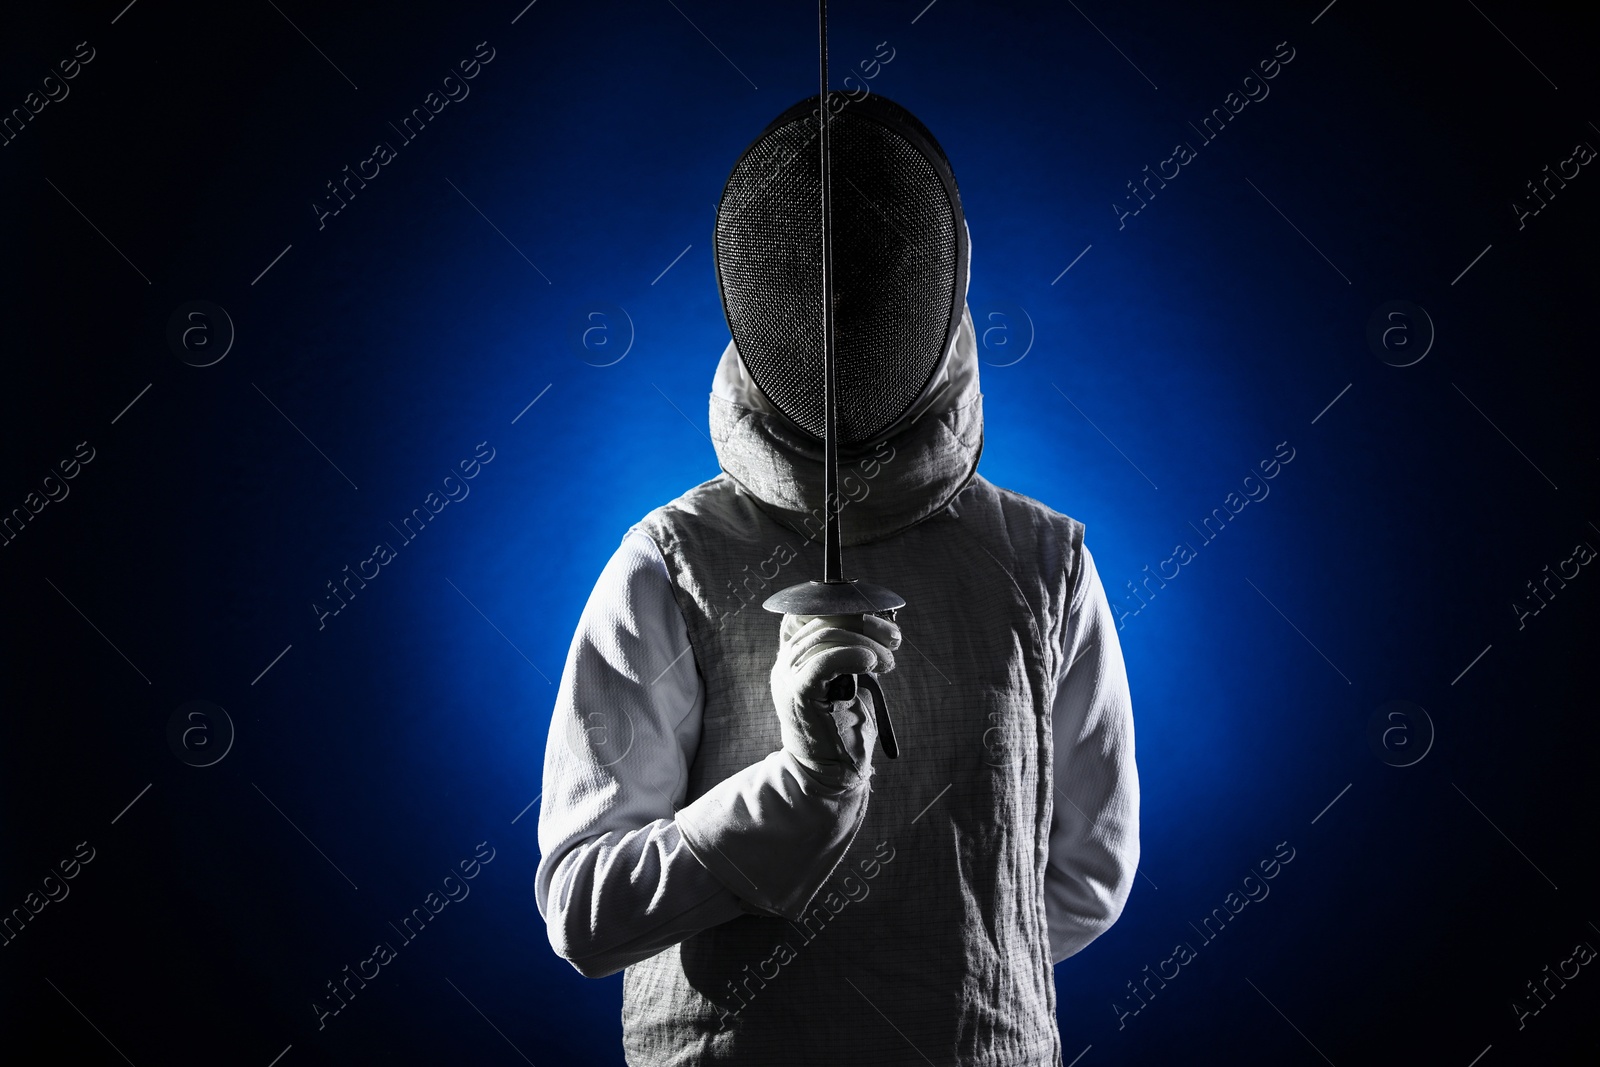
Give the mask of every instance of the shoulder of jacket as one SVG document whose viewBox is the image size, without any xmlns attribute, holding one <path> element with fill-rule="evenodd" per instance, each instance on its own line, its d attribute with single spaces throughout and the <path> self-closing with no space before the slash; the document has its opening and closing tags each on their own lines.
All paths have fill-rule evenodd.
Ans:
<svg viewBox="0 0 1600 1067">
<path fill-rule="evenodd" d="M 735 536 L 745 532 L 752 520 L 747 496 L 727 473 L 720 474 L 691 488 L 672 500 L 651 510 L 636 523 L 634 528 L 643 530 L 660 544 L 680 539 L 692 539 L 713 530 Z"/>
<path fill-rule="evenodd" d="M 641 523 L 652 520 L 677 516 L 695 516 L 704 514 L 719 503 L 722 499 L 736 491 L 736 487 L 725 473 L 719 474 L 685 491 L 671 500 L 651 510 L 641 519 Z"/>
<path fill-rule="evenodd" d="M 975 475 L 971 484 L 992 495 L 1009 526 L 1021 522 L 1036 528 L 1050 529 L 1057 539 L 1069 543 L 1075 549 L 1082 541 L 1085 528 L 1083 523 L 1036 499 L 1015 491 L 998 486 L 979 475 Z"/>
<path fill-rule="evenodd" d="M 1047 588 L 1053 590 L 1049 597 L 1069 596 L 1080 572 L 1085 528 L 1083 523 L 1029 496 L 998 486 L 976 475 L 969 487 L 977 496 L 972 502 L 992 516 L 991 522 L 977 522 L 972 531 L 989 530 L 988 549 L 1017 573 L 1030 573 Z"/>
</svg>

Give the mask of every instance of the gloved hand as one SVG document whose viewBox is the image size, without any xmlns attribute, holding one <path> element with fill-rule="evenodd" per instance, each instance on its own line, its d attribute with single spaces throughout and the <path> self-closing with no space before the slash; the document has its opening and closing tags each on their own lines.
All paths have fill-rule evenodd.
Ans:
<svg viewBox="0 0 1600 1067">
<path fill-rule="evenodd" d="M 871 616 L 785 616 L 780 627 L 780 646 L 771 677 L 773 694 L 784 748 L 732 774 L 677 811 L 674 817 L 685 845 L 707 870 L 755 911 L 797 921 L 850 846 L 866 816 L 869 790 L 858 787 L 871 775 L 871 758 L 878 735 L 869 695 L 865 691 L 850 701 L 828 701 L 826 685 L 839 675 L 891 671 L 901 634 L 894 622 Z"/>
<path fill-rule="evenodd" d="M 814 616 L 785 614 L 780 629 L 780 645 L 771 676 L 771 692 L 779 719 L 784 749 L 819 783 L 837 789 L 870 777 L 872 756 L 878 732 L 872 709 L 860 692 L 849 701 L 829 701 L 825 693 L 830 682 L 839 676 L 866 673 L 884 674 L 894 668 L 893 652 L 901 643 L 900 629 L 893 621 L 872 615 Z"/>
</svg>

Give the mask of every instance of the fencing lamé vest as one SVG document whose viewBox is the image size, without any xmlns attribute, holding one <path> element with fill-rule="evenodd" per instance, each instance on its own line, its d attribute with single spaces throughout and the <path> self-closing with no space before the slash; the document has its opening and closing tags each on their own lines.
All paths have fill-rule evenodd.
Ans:
<svg viewBox="0 0 1600 1067">
<path fill-rule="evenodd" d="M 825 1067 L 914 1063 L 1031 1067 L 1061 1062 L 1044 892 L 1053 788 L 1051 711 L 1083 527 L 1038 502 L 996 487 L 974 472 L 983 434 L 975 380 L 953 410 L 928 414 L 841 478 L 846 574 L 889 587 L 908 601 L 897 617 L 904 638 L 893 671 L 881 677 L 899 741 L 899 760 L 876 753 L 867 815 L 848 852 L 797 923 L 755 913 L 715 926 L 626 969 L 622 1005 L 627 1062 L 652 1067 L 710 1064 Z M 689 774 L 687 804 L 733 773 L 782 747 L 769 684 L 781 618 L 760 608 L 771 592 L 822 575 L 818 511 L 806 522 L 805 502 L 820 502 L 820 464 L 772 418 L 713 398 L 711 429 L 725 472 L 650 513 L 638 526 L 658 544 L 672 580 L 705 694 L 700 740 Z"/>
</svg>

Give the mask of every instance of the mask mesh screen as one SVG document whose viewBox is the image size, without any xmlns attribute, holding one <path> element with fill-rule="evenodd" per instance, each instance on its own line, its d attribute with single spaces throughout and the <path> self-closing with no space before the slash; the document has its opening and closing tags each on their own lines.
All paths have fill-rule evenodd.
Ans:
<svg viewBox="0 0 1600 1067">
<path fill-rule="evenodd" d="M 958 279 L 958 212 L 932 161 L 899 133 L 845 106 L 830 122 L 834 236 L 836 369 L 839 404 L 837 438 L 843 446 L 866 443 L 896 423 L 927 386 L 946 349 Z M 746 151 L 731 176 L 718 211 L 714 251 L 726 314 L 737 349 L 752 377 L 776 407 L 803 429 L 819 439 L 824 433 L 820 173 L 817 120 L 805 114 L 768 132 Z"/>
</svg>

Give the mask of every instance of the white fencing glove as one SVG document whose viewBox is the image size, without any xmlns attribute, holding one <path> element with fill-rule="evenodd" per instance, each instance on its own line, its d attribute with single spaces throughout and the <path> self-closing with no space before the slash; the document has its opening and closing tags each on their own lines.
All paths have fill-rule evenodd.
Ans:
<svg viewBox="0 0 1600 1067">
<path fill-rule="evenodd" d="M 795 922 L 842 859 L 866 815 L 872 756 L 877 735 L 869 692 L 865 687 L 850 701 L 825 699 L 827 685 L 838 676 L 892 671 L 901 633 L 896 623 L 874 616 L 784 616 L 770 684 L 784 747 L 733 774 L 676 812 L 675 820 L 685 844 L 702 865 L 757 913 L 778 915 Z"/>
<path fill-rule="evenodd" d="M 844 700 L 828 700 L 827 691 L 834 679 L 847 675 L 886 673 L 894 668 L 893 651 L 900 646 L 900 630 L 894 622 L 872 615 L 819 616 L 785 615 L 781 624 L 779 652 L 771 674 L 771 689 L 780 724 L 784 748 L 819 782 L 837 789 L 868 778 L 878 730 L 872 708 L 859 692 Z"/>
</svg>

